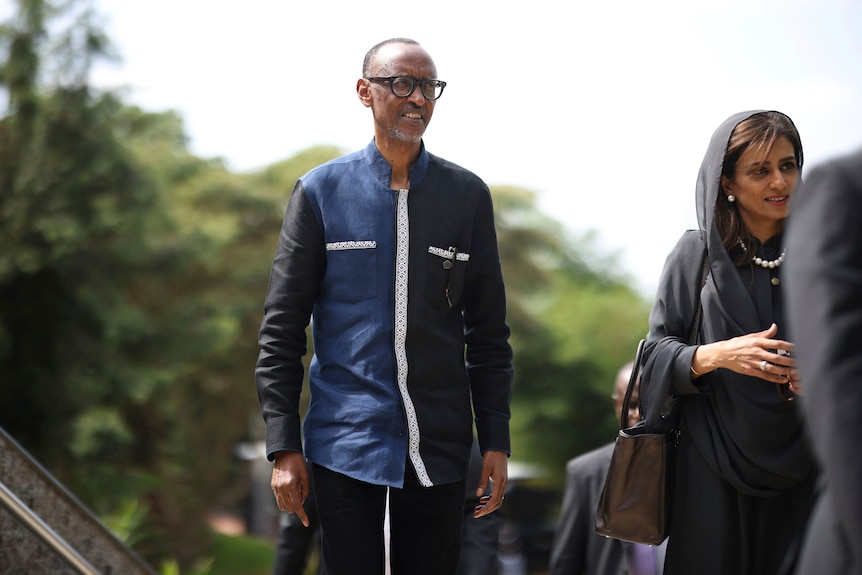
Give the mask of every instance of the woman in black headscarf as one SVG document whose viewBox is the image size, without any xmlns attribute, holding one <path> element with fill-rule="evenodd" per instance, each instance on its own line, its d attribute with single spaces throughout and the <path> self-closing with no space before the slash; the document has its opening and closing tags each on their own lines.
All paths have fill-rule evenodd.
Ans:
<svg viewBox="0 0 862 575">
<path fill-rule="evenodd" d="M 666 260 L 649 323 L 641 397 L 648 402 L 650 382 L 670 381 L 670 395 L 677 397 L 681 422 L 670 533 L 664 575 L 777 575 L 791 572 L 813 497 L 814 470 L 793 399 L 802 389 L 792 356 L 793 344 L 786 339 L 781 297 L 782 234 L 792 195 L 800 179 L 803 156 L 799 134 L 789 117 L 776 111 L 738 113 L 724 122 L 713 135 L 697 180 L 696 201 L 699 229 L 686 232 Z M 690 339 L 699 303 L 703 309 L 695 346 Z M 655 409 L 657 399 L 643 409 Z"/>
</svg>

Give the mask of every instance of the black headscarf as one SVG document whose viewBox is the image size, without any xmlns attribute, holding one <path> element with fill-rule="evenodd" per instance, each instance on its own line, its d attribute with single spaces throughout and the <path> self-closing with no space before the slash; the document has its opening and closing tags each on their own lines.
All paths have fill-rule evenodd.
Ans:
<svg viewBox="0 0 862 575">
<path fill-rule="evenodd" d="M 774 384 L 725 369 L 718 369 L 692 382 L 689 370 L 696 346 L 691 344 L 690 337 L 699 297 L 703 312 L 696 343 L 710 343 L 767 329 L 773 321 L 771 310 L 759 309 L 722 243 L 714 219 L 714 209 L 718 196 L 725 153 L 732 131 L 741 121 L 761 111 L 748 111 L 731 116 L 714 132 L 702 163 L 696 186 L 696 206 L 699 229 L 685 232 L 665 263 L 649 322 L 641 396 L 648 403 L 643 408 L 649 412 L 657 402 L 649 390 L 659 388 L 651 383 L 670 379 L 671 394 L 680 396 L 683 433 L 690 433 L 696 446 L 715 473 L 746 494 L 768 495 L 802 481 L 809 474 L 810 458 L 794 403 L 785 401 Z M 751 281 L 769 282 L 769 275 L 756 270 Z M 708 259 L 708 276 L 700 289 L 705 255 Z"/>
</svg>

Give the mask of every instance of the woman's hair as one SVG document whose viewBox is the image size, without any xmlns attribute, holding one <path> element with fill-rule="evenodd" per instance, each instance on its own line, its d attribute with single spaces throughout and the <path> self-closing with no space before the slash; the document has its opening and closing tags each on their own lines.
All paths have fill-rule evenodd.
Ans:
<svg viewBox="0 0 862 575">
<path fill-rule="evenodd" d="M 730 136 L 726 151 L 721 175 L 731 181 L 735 179 L 736 167 L 741 155 L 751 148 L 764 157 L 769 154 L 775 142 L 782 137 L 786 137 L 793 147 L 798 169 L 802 169 L 803 159 L 802 145 L 798 131 L 790 118 L 784 114 L 776 111 L 757 113 L 745 119 L 736 126 Z M 727 200 L 727 195 L 720 192 L 717 196 L 714 212 L 715 223 L 720 237 L 725 248 L 729 253 L 742 241 L 745 247 L 733 259 L 736 266 L 748 264 L 756 255 L 756 243 L 740 217 L 736 205 Z"/>
</svg>

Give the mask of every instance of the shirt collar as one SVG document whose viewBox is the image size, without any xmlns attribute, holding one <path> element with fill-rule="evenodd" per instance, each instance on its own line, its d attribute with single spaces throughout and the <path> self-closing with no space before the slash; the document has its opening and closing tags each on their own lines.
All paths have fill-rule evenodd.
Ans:
<svg viewBox="0 0 862 575">
<path fill-rule="evenodd" d="M 364 157 L 376 179 L 388 187 L 391 180 L 391 167 L 376 146 L 373 138 L 365 150 Z M 429 156 L 422 141 L 420 144 L 420 149 L 419 156 L 410 169 L 410 181 L 411 187 L 417 187 L 422 181 L 427 173 L 429 162 Z"/>
</svg>

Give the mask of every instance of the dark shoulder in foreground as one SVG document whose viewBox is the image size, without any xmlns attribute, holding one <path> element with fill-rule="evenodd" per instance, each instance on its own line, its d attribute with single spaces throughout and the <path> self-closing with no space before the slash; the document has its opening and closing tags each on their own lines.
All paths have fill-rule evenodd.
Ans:
<svg viewBox="0 0 862 575">
<path fill-rule="evenodd" d="M 822 176 L 827 172 L 840 179 L 845 179 L 857 189 L 862 189 L 862 147 L 852 152 L 832 159 L 812 169 L 811 174 L 812 178 L 816 176 Z"/>
</svg>

